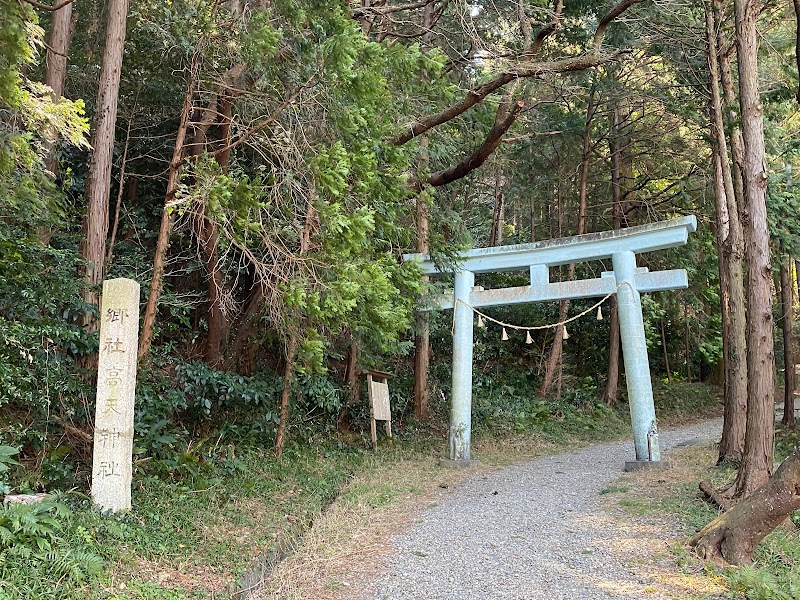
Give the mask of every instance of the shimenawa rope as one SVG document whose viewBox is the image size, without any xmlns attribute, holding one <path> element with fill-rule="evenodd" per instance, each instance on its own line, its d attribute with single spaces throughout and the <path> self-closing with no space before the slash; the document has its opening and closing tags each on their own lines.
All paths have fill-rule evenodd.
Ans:
<svg viewBox="0 0 800 600">
<path fill-rule="evenodd" d="M 484 319 L 494 323 L 504 328 L 508 328 L 516 330 L 527 331 L 542 330 L 565 325 L 582 317 L 598 308 L 619 290 L 622 286 L 626 285 L 633 290 L 633 286 L 627 281 L 623 281 L 599 301 L 587 309 L 582 312 L 562 321 L 545 325 L 531 326 L 521 326 L 507 323 L 491 317 L 468 304 L 460 299 L 456 300 L 455 305 L 460 303 Z M 454 309 L 453 326 L 455 326 L 455 311 Z"/>
</svg>

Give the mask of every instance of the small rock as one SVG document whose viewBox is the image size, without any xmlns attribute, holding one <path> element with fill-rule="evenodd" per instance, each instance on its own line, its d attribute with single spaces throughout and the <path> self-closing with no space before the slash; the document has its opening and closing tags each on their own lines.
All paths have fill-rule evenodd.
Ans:
<svg viewBox="0 0 800 600">
<path fill-rule="evenodd" d="M 44 493 L 39 493 L 35 494 L 17 494 L 4 496 L 4 504 L 26 504 L 26 505 L 39 503 L 47 499 L 51 495 Z"/>
</svg>

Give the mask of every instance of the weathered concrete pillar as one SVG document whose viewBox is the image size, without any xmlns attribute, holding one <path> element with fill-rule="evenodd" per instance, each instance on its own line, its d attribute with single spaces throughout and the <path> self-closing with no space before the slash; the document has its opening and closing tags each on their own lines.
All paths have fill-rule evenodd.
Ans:
<svg viewBox="0 0 800 600">
<path fill-rule="evenodd" d="M 471 457 L 470 443 L 471 435 L 472 362 L 473 358 L 473 314 L 469 304 L 470 293 L 474 285 L 474 273 L 470 271 L 460 271 L 455 274 L 454 297 L 455 301 L 454 312 L 452 370 L 452 401 L 449 439 L 450 443 L 450 459 L 459 463 L 459 467 L 470 463 Z"/>
<path fill-rule="evenodd" d="M 612 260 L 616 282 L 619 288 L 616 292 L 619 316 L 620 331 L 634 440 L 637 461 L 660 461 L 660 454 L 651 379 L 643 321 L 640 296 L 635 284 L 636 257 L 632 251 L 622 251 L 612 255 Z"/>
<path fill-rule="evenodd" d="M 100 315 L 101 319 L 91 493 L 94 501 L 102 511 L 119 512 L 131 508 L 132 455 L 134 404 L 136 380 L 139 314 L 139 283 L 129 279 L 120 278 L 104 281 Z"/>
</svg>

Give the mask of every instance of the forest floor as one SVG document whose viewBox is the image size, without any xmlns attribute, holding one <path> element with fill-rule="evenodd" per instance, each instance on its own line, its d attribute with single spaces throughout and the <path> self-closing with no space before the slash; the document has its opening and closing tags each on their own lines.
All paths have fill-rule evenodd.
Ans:
<svg viewBox="0 0 800 600">
<path fill-rule="evenodd" d="M 551 455 L 500 468 L 490 464 L 470 473 L 439 471 L 440 483 L 426 496 L 415 496 L 385 507 L 376 505 L 359 517 L 337 502 L 315 529 L 315 539 L 279 565 L 269 583 L 255 598 L 291 598 L 387 600 L 482 599 L 534 599 L 655 598 L 720 598 L 726 589 L 720 578 L 706 577 L 699 562 L 687 568 L 688 559 L 672 550 L 687 532 L 672 512 L 648 510 L 646 499 L 660 496 L 676 482 L 685 482 L 691 465 L 697 465 L 696 444 L 709 445 L 718 438 L 722 420 L 716 419 L 661 432 L 662 446 L 674 463 L 669 468 L 621 475 L 622 466 L 632 453 L 630 441 L 594 445 L 577 451 Z M 391 480 L 402 475 L 386 473 Z"/>
<path fill-rule="evenodd" d="M 427 600 L 451 598 L 579 599 L 604 598 L 721 598 L 728 589 L 786 589 L 796 577 L 800 586 L 800 538 L 795 531 L 775 538 L 757 558 L 770 569 L 730 572 L 709 567 L 692 557 L 682 545 L 687 535 L 711 520 L 716 510 L 698 498 L 697 481 L 707 479 L 720 486 L 733 471 L 713 468 L 721 408 L 717 388 L 696 384 L 655 385 L 656 401 L 669 468 L 623 475 L 622 464 L 631 457 L 630 427 L 624 412 L 593 403 L 581 408 L 562 403 L 533 402 L 509 421 L 483 416 L 473 435 L 473 452 L 482 464 L 475 470 L 450 470 L 436 464 L 446 445 L 446 428 L 438 421 L 423 428 L 412 421 L 398 428 L 394 440 L 382 440 L 377 450 L 366 449 L 364 438 L 329 433 L 307 440 L 293 439 L 278 462 L 267 449 L 236 447 L 211 455 L 198 445 L 177 476 L 163 474 L 158 463 L 151 461 L 135 477 L 133 511 L 118 519 L 103 518 L 78 494 L 66 498 L 73 510 L 55 540 L 65 553 L 88 550 L 104 558 L 101 575 L 68 585 L 41 565 L 15 568 L 13 581 L 0 581 L 0 600 L 57 597 L 67 600 L 187 600 L 204 599 L 307 600 Z M 778 437 L 779 458 L 796 445 L 797 435 Z M 758 598 L 798 600 L 800 596 L 760 594 Z"/>
</svg>

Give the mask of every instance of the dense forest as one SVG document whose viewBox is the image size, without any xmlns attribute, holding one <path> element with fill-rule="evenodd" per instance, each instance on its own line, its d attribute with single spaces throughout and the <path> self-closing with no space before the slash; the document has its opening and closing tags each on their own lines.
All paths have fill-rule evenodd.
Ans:
<svg viewBox="0 0 800 600">
<path fill-rule="evenodd" d="M 733 488 L 708 492 L 724 505 L 739 502 L 693 541 L 703 554 L 735 563 L 750 561 L 755 544 L 800 505 L 795 487 L 800 474 L 797 455 L 774 475 L 773 407 L 777 378 L 793 408 L 794 313 L 798 288 L 798 85 L 797 3 L 713 0 L 663 1 L 502 0 L 468 3 L 445 0 L 274 0 L 114 0 L 0 1 L 0 493 L 89 488 L 97 359 L 99 294 L 103 280 L 125 276 L 142 284 L 133 459 L 169 479 L 197 458 L 192 449 L 213 439 L 216 447 L 271 447 L 278 461 L 284 449 L 336 438 L 366 445 L 369 411 L 361 375 L 365 367 L 391 372 L 392 406 L 400 427 L 442 427 L 449 409 L 452 312 L 417 312 L 427 297 L 453 285 L 451 277 L 428 281 L 402 254 L 422 251 L 445 263 L 466 248 L 517 244 L 629 227 L 694 214 L 700 225 L 685 247 L 640 256 L 639 267 L 688 270 L 689 289 L 642 297 L 652 376 L 664 383 L 703 381 L 723 386 L 725 419 L 719 461 L 741 467 Z M 476 331 L 474 415 L 478 427 L 554 413 L 623 407 L 626 401 L 617 316 L 613 301 L 570 325 L 506 336 L 494 324 Z M 529 326 L 565 321 L 594 300 L 488 309 L 498 320 Z M 550 270 L 563 281 L 597 276 L 611 267 L 609 260 Z M 526 284 L 526 273 L 482 274 L 476 283 L 490 288 Z M 780 499 L 767 515 L 758 494 Z M 785 411 L 785 426 L 793 427 L 794 408 Z"/>
</svg>

